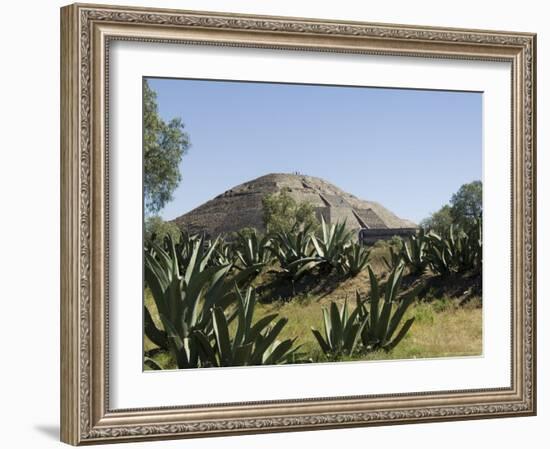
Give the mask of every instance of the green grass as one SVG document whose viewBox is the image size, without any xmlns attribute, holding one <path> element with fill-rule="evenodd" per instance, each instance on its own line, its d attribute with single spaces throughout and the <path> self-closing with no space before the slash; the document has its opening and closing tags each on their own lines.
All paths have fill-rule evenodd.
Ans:
<svg viewBox="0 0 550 449">
<path fill-rule="evenodd" d="M 357 355 L 352 359 L 371 360 L 404 359 L 480 355 L 482 351 L 482 309 L 476 306 L 462 307 L 451 301 L 443 305 L 438 301 L 433 301 L 429 303 L 420 303 L 413 305 L 404 318 L 415 317 L 415 321 L 410 331 L 401 343 L 391 353 L 381 352 Z M 258 306 L 257 318 L 273 312 L 277 312 L 289 320 L 281 335 L 281 338 L 297 338 L 302 345 L 303 352 L 307 352 L 314 361 L 324 361 L 324 356 L 320 351 L 311 331 L 311 326 L 323 332 L 321 309 L 326 303 L 308 299 L 303 299 L 286 303 L 263 304 Z"/>
</svg>

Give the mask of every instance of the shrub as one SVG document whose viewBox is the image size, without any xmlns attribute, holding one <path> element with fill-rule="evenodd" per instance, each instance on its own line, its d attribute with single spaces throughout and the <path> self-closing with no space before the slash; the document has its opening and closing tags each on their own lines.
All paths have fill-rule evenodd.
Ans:
<svg viewBox="0 0 550 449">
<path fill-rule="evenodd" d="M 478 180 L 462 185 L 458 191 L 451 196 L 450 204 L 445 205 L 438 211 L 434 213 L 429 217 L 421 222 L 422 227 L 440 234 L 445 234 L 450 225 L 453 224 L 463 227 L 468 227 L 481 218 L 483 209 L 482 200 L 482 182 Z"/>
<path fill-rule="evenodd" d="M 180 228 L 174 223 L 165 221 L 159 216 L 154 216 L 146 217 L 144 225 L 144 239 L 147 244 L 152 242 L 161 244 L 168 235 L 176 242 L 180 236 Z"/>
<path fill-rule="evenodd" d="M 287 190 L 283 190 L 280 192 L 271 194 L 264 197 L 262 201 L 264 226 L 268 232 L 290 232 L 291 230 L 308 228 L 313 229 L 317 228 L 319 224 L 315 212 L 313 205 L 307 202 L 297 203 Z"/>
<path fill-rule="evenodd" d="M 431 231 L 440 234 L 445 232 L 453 222 L 453 219 L 451 213 L 451 205 L 445 205 L 438 211 L 433 213 L 430 217 L 425 219 L 421 221 L 420 226 L 426 230 Z"/>
<path fill-rule="evenodd" d="M 395 235 L 391 237 L 388 242 L 390 246 L 396 249 L 401 248 L 403 241 L 401 237 L 396 235 Z"/>
</svg>

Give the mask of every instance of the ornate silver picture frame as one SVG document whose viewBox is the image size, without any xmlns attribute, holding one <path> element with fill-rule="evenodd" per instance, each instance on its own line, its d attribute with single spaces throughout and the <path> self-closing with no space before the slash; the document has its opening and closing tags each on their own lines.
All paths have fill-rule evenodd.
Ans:
<svg viewBox="0 0 550 449">
<path fill-rule="evenodd" d="M 76 4 L 61 8 L 61 440 L 72 445 L 115 442 L 382 425 L 534 415 L 536 411 L 536 147 L 536 35 L 527 33 L 443 28 L 292 18 Z M 109 67 L 109 49 L 117 41 L 149 42 L 168 45 L 185 44 L 240 48 L 387 56 L 404 56 L 424 59 L 508 62 L 511 68 L 511 106 L 510 129 L 501 130 L 509 135 L 511 167 L 511 302 L 510 387 L 361 395 L 341 397 L 313 397 L 273 400 L 260 397 L 253 401 L 173 407 L 166 406 L 123 409 L 112 408 L 109 378 L 109 175 Z"/>
</svg>

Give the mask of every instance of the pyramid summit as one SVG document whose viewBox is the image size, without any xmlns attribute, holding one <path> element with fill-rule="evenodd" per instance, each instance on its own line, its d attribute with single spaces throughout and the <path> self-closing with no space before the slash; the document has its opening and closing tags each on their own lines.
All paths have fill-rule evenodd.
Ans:
<svg viewBox="0 0 550 449">
<path fill-rule="evenodd" d="M 346 222 L 347 228 L 355 230 L 372 230 L 372 234 L 389 235 L 400 234 L 399 230 L 410 230 L 416 228 L 416 223 L 398 217 L 379 203 L 360 199 L 351 194 L 320 178 L 298 174 L 271 173 L 236 186 L 226 191 L 205 203 L 173 220 L 181 228 L 193 233 L 203 233 L 210 236 L 215 236 L 219 234 L 238 231 L 246 227 L 253 227 L 264 232 L 262 199 L 266 196 L 275 193 L 286 191 L 297 203 L 308 202 L 314 207 L 318 218 L 323 217 L 327 223 Z"/>
</svg>

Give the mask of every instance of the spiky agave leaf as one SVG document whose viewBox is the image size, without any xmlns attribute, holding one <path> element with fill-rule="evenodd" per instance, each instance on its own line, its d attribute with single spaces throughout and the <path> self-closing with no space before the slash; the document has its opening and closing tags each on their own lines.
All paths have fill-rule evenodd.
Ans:
<svg viewBox="0 0 550 449">
<path fill-rule="evenodd" d="M 272 256 L 269 248 L 271 243 L 271 236 L 267 234 L 260 238 L 257 234 L 255 228 L 252 232 L 242 233 L 237 233 L 237 240 L 235 244 L 235 251 L 239 264 L 242 268 L 255 267 L 257 271 L 270 262 L 272 258 Z"/>
<path fill-rule="evenodd" d="M 390 245 L 389 250 L 389 257 L 383 256 L 382 259 L 387 268 L 391 271 L 395 268 L 401 263 L 402 259 L 402 255 L 401 251 L 394 251 L 394 250 Z"/>
<path fill-rule="evenodd" d="M 218 307 L 212 308 L 213 338 L 209 338 L 204 332 L 196 332 L 196 337 L 200 347 L 200 357 L 205 366 L 242 366 L 276 364 L 288 363 L 299 347 L 294 344 L 295 340 L 288 339 L 281 341 L 277 339 L 287 322 L 287 318 L 280 318 L 274 325 L 270 324 L 277 318 L 277 314 L 265 316 L 253 324 L 253 318 L 256 301 L 254 291 L 250 287 L 244 294 L 237 289 L 237 310 L 235 314 L 236 326 L 231 330 L 230 321 L 222 309 Z"/>
<path fill-rule="evenodd" d="M 366 323 L 361 333 L 361 339 L 365 348 L 370 351 L 375 351 L 381 349 L 388 351 L 394 348 L 405 336 L 414 322 L 414 318 L 407 320 L 401 328 L 397 331 L 406 311 L 417 297 L 419 290 L 423 287 L 420 284 L 402 299 L 398 300 L 399 293 L 404 267 L 404 262 L 392 270 L 381 293 L 379 283 L 371 269 L 368 267 L 371 286 L 370 294 L 366 302 L 369 306 L 369 320 L 364 306 L 360 316 Z M 359 303 L 359 293 L 357 293 Z"/>
<path fill-rule="evenodd" d="M 341 267 L 342 271 L 349 276 L 354 277 L 363 271 L 368 265 L 370 254 L 370 250 L 364 246 L 358 243 L 352 243 L 344 251 L 343 261 Z"/>
<path fill-rule="evenodd" d="M 231 266 L 218 266 L 209 264 L 216 246 L 216 241 L 206 249 L 202 240 L 193 238 L 193 246 L 186 265 L 182 267 L 174 243 L 168 238 L 165 247 L 154 245 L 145 253 L 144 260 L 146 286 L 150 289 L 162 324 L 162 330 L 156 327 L 149 313 L 145 313 L 145 329 L 150 339 L 168 350 L 180 368 L 197 367 L 199 363 L 197 343 L 193 333 L 200 330 L 207 336 L 211 334 L 213 325 L 210 309 L 216 307 L 225 310 L 235 298 L 234 286 L 241 276 L 246 276 L 250 273 L 242 272 L 231 279 L 228 275 Z"/>
<path fill-rule="evenodd" d="M 340 310 L 335 302 L 331 302 L 329 309 L 323 308 L 324 337 L 317 329 L 312 327 L 311 330 L 323 353 L 330 357 L 338 358 L 344 355 L 352 355 L 356 350 L 360 335 L 365 325 L 365 322 L 360 322 L 359 317 L 361 310 L 359 303 L 350 314 L 346 300 Z"/>
<path fill-rule="evenodd" d="M 428 238 L 424 230 L 425 229 L 420 229 L 417 234 L 409 236 L 402 244 L 401 251 L 401 256 L 404 260 L 412 272 L 416 274 L 423 274 L 427 267 L 429 262 L 427 255 Z"/>
<path fill-rule="evenodd" d="M 328 225 L 322 216 L 321 229 L 321 236 L 311 235 L 311 241 L 315 250 L 316 256 L 322 261 L 322 265 L 327 268 L 334 268 L 342 270 L 343 258 L 344 251 L 351 243 L 351 237 L 354 231 L 347 231 L 345 222 Z"/>
</svg>

